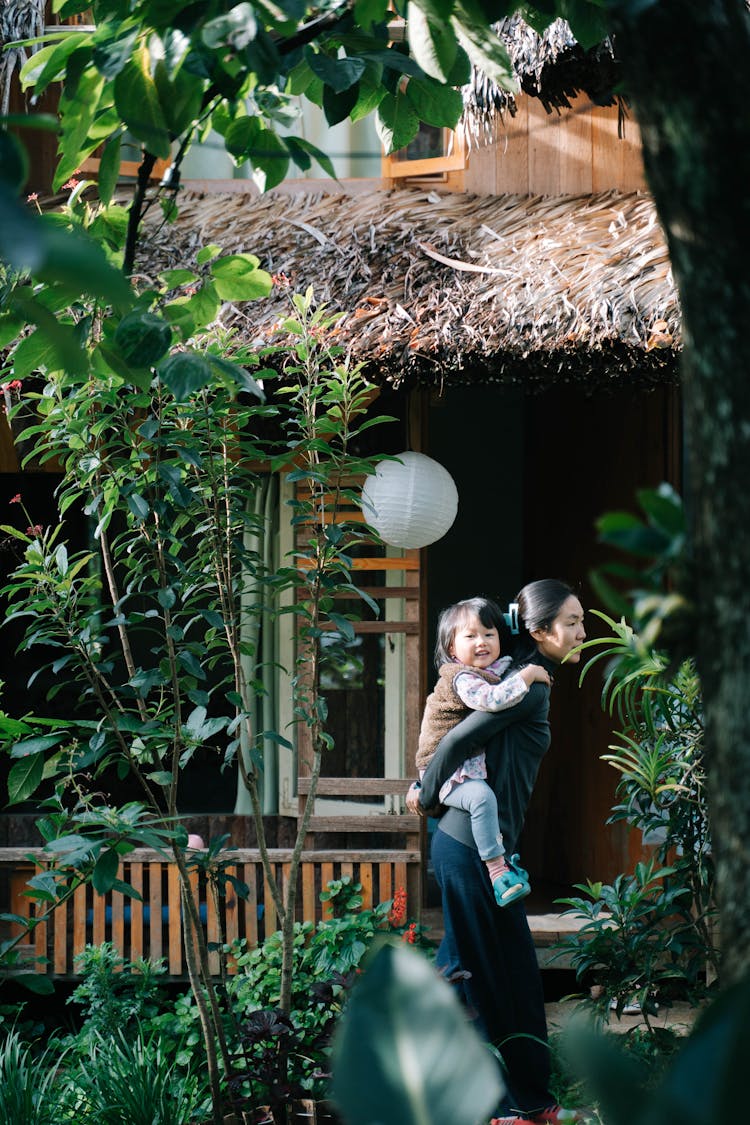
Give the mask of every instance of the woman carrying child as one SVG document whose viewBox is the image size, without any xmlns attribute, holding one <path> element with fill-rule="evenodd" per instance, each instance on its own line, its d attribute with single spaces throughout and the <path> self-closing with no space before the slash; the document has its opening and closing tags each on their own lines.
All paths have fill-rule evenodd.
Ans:
<svg viewBox="0 0 750 1125">
<path fill-rule="evenodd" d="M 562 1125 L 572 1114 L 559 1108 L 549 1090 L 550 1064 L 541 976 L 522 900 L 513 902 L 505 909 L 496 909 L 486 864 L 481 860 L 472 834 L 471 819 L 464 809 L 445 807 L 433 836 L 432 861 L 442 900 L 444 933 L 437 955 L 437 967 L 460 993 L 480 1034 L 502 1055 L 506 1091 L 494 1125 Z M 421 780 L 421 787 L 409 790 L 406 801 L 409 811 L 428 811 L 437 803 L 442 785 L 465 760 L 485 750 L 488 784 L 497 796 L 500 822 L 506 846 L 514 852 L 541 762 L 550 745 L 549 686 L 535 682 L 517 705 L 496 713 L 472 711 L 442 738 Z M 514 656 L 513 671 L 535 662 L 552 673 L 564 661 L 577 662 L 581 655 L 576 651 L 585 638 L 584 611 L 573 589 L 558 580 L 546 579 L 527 584 L 517 596 L 520 646 Z"/>
<path fill-rule="evenodd" d="M 512 708 L 525 697 L 532 683 L 550 684 L 549 672 L 539 664 L 531 663 L 503 678 L 511 663 L 511 656 L 500 656 L 500 636 L 504 621 L 500 610 L 490 599 L 475 597 L 455 604 L 441 613 L 438 622 L 435 662 L 439 675 L 435 689 L 427 699 L 421 727 L 416 765 L 421 779 L 441 739 L 471 711 L 498 712 Z M 529 894 L 528 876 L 514 855 L 507 861 L 498 818 L 497 797 L 488 784 L 485 755 L 482 751 L 463 762 L 441 786 L 438 797 L 442 805 L 463 810 L 469 814 L 474 841 L 480 856 L 487 866 L 496 903 L 502 908 Z"/>
</svg>

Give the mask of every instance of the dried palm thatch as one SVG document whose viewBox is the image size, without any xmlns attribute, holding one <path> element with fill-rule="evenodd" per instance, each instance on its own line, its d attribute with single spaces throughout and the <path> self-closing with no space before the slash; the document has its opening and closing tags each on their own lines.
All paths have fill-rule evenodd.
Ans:
<svg viewBox="0 0 750 1125">
<path fill-rule="evenodd" d="M 567 22 L 562 19 L 554 20 L 542 34 L 538 33 L 517 14 L 494 24 L 494 29 L 506 48 L 522 92 L 541 101 L 548 113 L 570 106 L 571 99 L 583 92 L 597 105 L 617 105 L 623 114 L 626 110 L 626 102 L 614 91 L 620 76 L 612 40 L 607 39 L 595 47 L 585 50 L 576 41 Z M 503 89 L 474 67 L 471 81 L 464 89 L 464 120 L 469 137 L 482 139 L 497 118 L 507 112 L 514 117 L 517 103 L 513 94 Z"/>
<path fill-rule="evenodd" d="M 362 194 L 273 194 L 255 199 L 245 193 L 184 195 L 176 225 L 149 229 L 142 268 L 149 280 L 164 268 L 190 264 L 201 245 L 216 242 L 226 251 L 255 253 L 269 272 L 288 275 L 297 290 L 312 285 L 317 299 L 345 312 L 338 336 L 355 359 L 365 362 L 373 379 L 394 384 L 519 383 L 530 389 L 577 381 L 593 387 L 628 381 L 646 384 L 675 379 L 679 334 L 679 308 L 664 241 L 651 199 L 638 193 L 556 198 L 497 197 L 400 190 Z M 289 315 L 286 294 L 277 290 L 268 301 L 223 306 L 220 319 L 246 342 L 266 342 L 280 316 Z"/>
<path fill-rule="evenodd" d="M 26 47 L 7 47 L 8 44 L 41 35 L 44 27 L 45 0 L 0 0 L 0 114 L 5 116 L 8 112 L 11 90 L 11 79 L 16 68 L 20 69 L 28 57 Z"/>
</svg>

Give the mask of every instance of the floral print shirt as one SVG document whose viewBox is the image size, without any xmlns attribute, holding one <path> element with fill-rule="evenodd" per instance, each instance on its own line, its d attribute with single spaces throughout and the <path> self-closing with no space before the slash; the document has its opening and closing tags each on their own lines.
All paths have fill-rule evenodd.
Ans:
<svg viewBox="0 0 750 1125">
<path fill-rule="evenodd" d="M 477 675 L 467 666 L 466 670 L 456 675 L 453 684 L 456 693 L 468 709 L 491 712 L 498 712 L 514 706 L 526 695 L 529 689 L 519 672 L 515 673 L 495 684 L 491 684 Z M 468 779 L 487 779 L 485 753 L 481 752 L 464 762 L 442 786 L 439 794 L 441 802 L 459 784 Z M 485 669 L 497 676 L 503 676 L 511 662 L 511 658 L 506 656 L 499 658 Z"/>
</svg>

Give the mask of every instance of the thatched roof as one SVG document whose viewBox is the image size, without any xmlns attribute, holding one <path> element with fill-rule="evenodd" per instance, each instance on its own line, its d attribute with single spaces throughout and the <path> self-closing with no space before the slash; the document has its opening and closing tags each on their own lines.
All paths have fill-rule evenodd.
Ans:
<svg viewBox="0 0 750 1125">
<path fill-rule="evenodd" d="M 622 113 L 626 113 L 626 101 L 615 91 L 621 76 L 613 42 L 608 39 L 590 49 L 583 49 L 573 36 L 569 24 L 563 19 L 554 20 L 542 34 L 538 33 L 518 15 L 512 15 L 492 25 L 507 50 L 522 92 L 540 100 L 548 112 L 570 106 L 571 99 L 580 93 L 586 94 L 596 105 L 618 105 Z M 493 120 L 506 114 L 515 115 L 516 103 L 513 94 L 503 89 L 474 67 L 470 84 L 464 87 L 465 121 L 470 136 L 489 127 Z"/>
<path fill-rule="evenodd" d="M 252 251 L 270 272 L 289 275 L 295 290 L 313 286 L 316 299 L 345 312 L 339 338 L 358 360 L 365 361 L 374 380 L 399 384 L 519 383 L 530 389 L 580 381 L 592 387 L 626 381 L 645 384 L 674 379 L 679 345 L 679 310 L 666 249 L 651 199 L 639 193 L 556 198 L 479 196 L 418 190 L 371 191 L 365 194 L 272 194 L 257 198 L 244 193 L 181 195 L 177 224 L 149 230 L 146 259 L 138 264 L 147 277 L 168 266 L 188 265 L 200 247 L 213 241 L 229 252 Z M 269 300 L 223 307 L 221 321 L 236 328 L 245 342 L 264 340 L 279 317 L 288 315 L 288 295 L 279 289 Z"/>
</svg>

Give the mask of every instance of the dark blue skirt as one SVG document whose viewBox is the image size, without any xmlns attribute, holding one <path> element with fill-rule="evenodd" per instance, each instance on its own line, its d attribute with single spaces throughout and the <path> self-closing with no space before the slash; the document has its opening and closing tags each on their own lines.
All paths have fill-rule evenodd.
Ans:
<svg viewBox="0 0 750 1125">
<path fill-rule="evenodd" d="M 502 1056 L 507 1094 L 497 1112 L 504 1114 L 517 1110 L 528 1114 L 554 1104 L 549 1090 L 550 1062 L 541 976 L 522 900 L 502 908 L 496 906 L 487 869 L 476 851 L 437 828 L 434 833 L 431 856 L 436 877 L 441 890 L 445 932 L 437 954 L 437 968 L 450 980 L 456 973 L 471 973 L 469 979 L 457 979 L 454 983 L 481 1037 L 495 1046 Z"/>
</svg>

